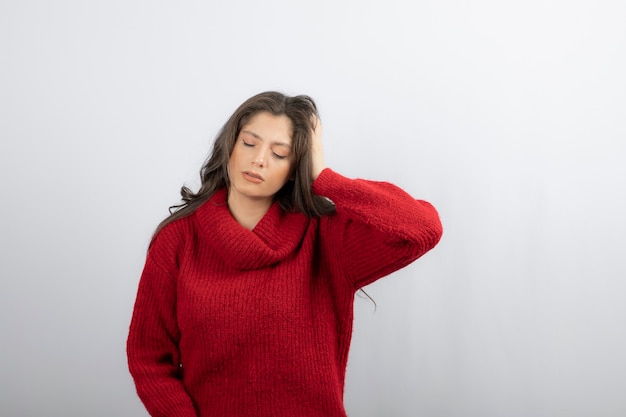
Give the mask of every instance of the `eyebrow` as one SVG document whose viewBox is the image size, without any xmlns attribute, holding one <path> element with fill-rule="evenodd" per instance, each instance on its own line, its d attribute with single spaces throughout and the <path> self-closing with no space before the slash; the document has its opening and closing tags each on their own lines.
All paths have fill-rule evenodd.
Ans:
<svg viewBox="0 0 626 417">
<path fill-rule="evenodd" d="M 263 138 L 257 134 L 251 131 L 247 130 L 242 130 L 242 133 L 245 133 L 250 135 L 262 141 L 263 141 Z M 272 143 L 275 145 L 284 146 L 290 148 L 291 150 L 291 146 L 289 143 L 277 141 Z"/>
</svg>

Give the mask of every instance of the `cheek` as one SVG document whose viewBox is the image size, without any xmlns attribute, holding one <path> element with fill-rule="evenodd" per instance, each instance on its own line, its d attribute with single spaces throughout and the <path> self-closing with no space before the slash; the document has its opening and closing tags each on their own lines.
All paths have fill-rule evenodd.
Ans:
<svg viewBox="0 0 626 417">
<path fill-rule="evenodd" d="M 229 158 L 228 165 L 229 167 L 233 167 L 237 166 L 242 158 L 240 150 L 239 150 L 236 145 Z"/>
<path fill-rule="evenodd" d="M 230 156 L 227 166 L 227 170 L 229 181 L 231 177 L 231 173 L 236 170 L 237 160 L 237 156 L 235 152 L 236 151 L 233 151 Z"/>
<path fill-rule="evenodd" d="M 295 173 L 295 167 L 296 169 L 294 162 L 289 162 L 284 169 L 284 177 L 285 175 L 286 179 L 289 179 L 293 177 Z"/>
</svg>

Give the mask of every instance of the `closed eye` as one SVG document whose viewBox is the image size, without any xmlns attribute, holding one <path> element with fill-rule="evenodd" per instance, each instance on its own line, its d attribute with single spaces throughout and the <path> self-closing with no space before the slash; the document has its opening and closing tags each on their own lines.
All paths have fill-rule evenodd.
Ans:
<svg viewBox="0 0 626 417">
<path fill-rule="evenodd" d="M 273 155 L 277 158 L 283 160 L 281 159 L 286 159 L 287 157 L 288 156 L 277 154 L 278 153 L 273 153 Z"/>
<path fill-rule="evenodd" d="M 253 147 L 254 145 L 254 144 L 246 142 L 245 140 L 242 140 L 243 145 L 249 147 Z"/>
</svg>

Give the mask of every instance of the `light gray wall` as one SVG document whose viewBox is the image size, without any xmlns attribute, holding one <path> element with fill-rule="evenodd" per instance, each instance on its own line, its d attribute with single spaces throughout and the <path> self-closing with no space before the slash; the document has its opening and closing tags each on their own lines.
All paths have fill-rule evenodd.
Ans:
<svg viewBox="0 0 626 417">
<path fill-rule="evenodd" d="M 485 0 L 393 1 L 120 1 L 0 1 L 0 325 L 1 345 L 0 416 L 146 416 L 126 369 L 124 345 L 135 292 L 151 232 L 177 198 L 182 183 L 197 184 L 196 174 L 219 127 L 242 100 L 265 89 L 309 94 L 317 100 L 324 120 L 327 163 L 344 175 L 391 181 L 438 206 L 446 230 L 440 245 L 415 264 L 369 287 L 378 307 L 363 299 L 356 300 L 357 319 L 347 379 L 346 402 L 350 416 L 507 417 L 614 417 L 626 415 L 626 258 L 626 25 L 626 2 L 615 0 L 501 2 Z"/>
</svg>

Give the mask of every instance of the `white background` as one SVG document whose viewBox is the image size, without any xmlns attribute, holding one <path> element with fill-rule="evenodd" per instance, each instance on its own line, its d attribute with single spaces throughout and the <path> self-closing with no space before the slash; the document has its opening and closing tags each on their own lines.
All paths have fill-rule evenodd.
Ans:
<svg viewBox="0 0 626 417">
<path fill-rule="evenodd" d="M 367 288 L 379 307 L 360 297 L 356 302 L 356 325 L 347 377 L 346 404 L 350 416 L 504 417 L 614 417 L 626 415 L 626 33 L 626 3 L 616 0 L 438 1 L 157 1 L 1 0 L 0 5 L 0 359 L 0 415 L 9 417 L 70 416 L 146 416 L 126 367 L 125 338 L 149 237 L 184 183 L 197 186 L 197 173 L 219 128 L 243 100 L 266 89 L 313 96 L 324 118 L 327 163 L 343 175 L 391 181 L 438 207 L 446 229 L 441 244 L 415 264 Z"/>
</svg>

